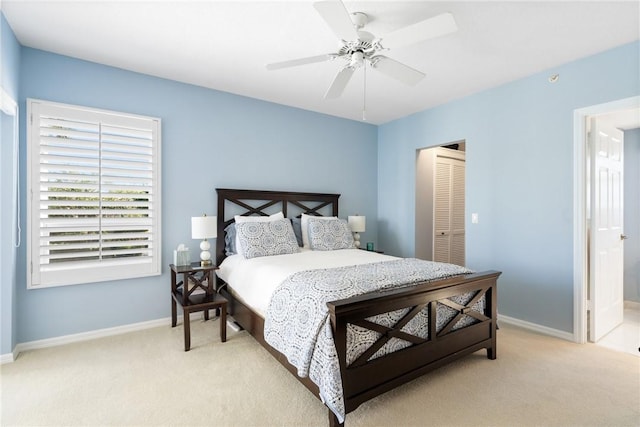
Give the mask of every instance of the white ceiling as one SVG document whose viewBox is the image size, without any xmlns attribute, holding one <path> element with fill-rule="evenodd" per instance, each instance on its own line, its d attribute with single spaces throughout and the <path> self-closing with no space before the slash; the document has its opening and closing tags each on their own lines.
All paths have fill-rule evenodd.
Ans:
<svg viewBox="0 0 640 427">
<path fill-rule="evenodd" d="M 624 130 L 629 130 L 633 129 L 640 128 L 640 107 L 638 108 L 621 110 L 614 112 L 596 116 L 599 120 L 603 120 L 609 122 L 609 124 L 619 129 Z"/>
<path fill-rule="evenodd" d="M 0 4 L 7 20 L 22 45 L 161 77 L 350 119 L 362 120 L 363 78 L 361 70 L 356 73 L 340 99 L 326 100 L 322 97 L 341 65 L 334 61 L 272 71 L 265 70 L 266 63 L 336 52 L 339 42 L 308 0 L 286 1 L 115 1 L 3 0 Z M 444 12 L 453 13 L 459 29 L 456 33 L 390 51 L 384 54 L 427 74 L 416 87 L 408 87 L 374 70 L 367 69 L 366 109 L 368 122 L 379 124 L 545 70 L 552 74 L 554 67 L 640 38 L 640 1 L 621 2 L 603 1 L 562 2 L 488 1 L 385 1 L 345 2 L 346 10 L 365 12 L 371 19 L 365 30 L 378 36 Z"/>
</svg>

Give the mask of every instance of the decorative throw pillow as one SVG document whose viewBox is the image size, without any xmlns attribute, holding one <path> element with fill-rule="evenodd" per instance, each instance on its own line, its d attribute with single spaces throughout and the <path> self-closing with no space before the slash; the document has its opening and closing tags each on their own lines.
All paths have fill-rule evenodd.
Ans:
<svg viewBox="0 0 640 427">
<path fill-rule="evenodd" d="M 236 224 L 236 233 L 240 244 L 242 256 L 247 259 L 258 257 L 275 255 L 290 254 L 299 252 L 299 247 L 296 240 L 291 223 L 288 219 L 280 219 L 273 221 L 240 222 Z"/>
<path fill-rule="evenodd" d="M 285 218 L 282 211 L 273 214 L 268 216 L 259 216 L 255 215 L 249 216 L 245 216 L 235 215 L 234 218 L 235 224 L 245 222 L 267 222 Z M 240 244 L 239 238 L 236 233 L 235 240 L 235 253 L 243 254 L 241 245 Z"/>
<path fill-rule="evenodd" d="M 354 240 L 347 221 L 343 219 L 331 218 L 309 218 L 308 223 L 308 230 L 310 246 L 312 250 L 325 250 L 323 251 L 342 249 L 349 249 L 354 247 Z"/>
<path fill-rule="evenodd" d="M 312 218 L 338 219 L 334 216 L 330 217 L 323 217 L 305 214 L 301 214 L 301 231 L 303 243 L 303 248 L 310 248 L 309 236 L 308 229 L 308 220 Z"/>
</svg>

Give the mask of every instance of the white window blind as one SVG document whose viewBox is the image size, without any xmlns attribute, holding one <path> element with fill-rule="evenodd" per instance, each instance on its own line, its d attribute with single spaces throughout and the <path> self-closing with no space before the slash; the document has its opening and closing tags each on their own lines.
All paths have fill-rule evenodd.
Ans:
<svg viewBox="0 0 640 427">
<path fill-rule="evenodd" d="M 160 119 L 28 99 L 28 175 L 29 179 L 28 214 L 29 221 L 28 234 L 28 287 L 32 288 L 94 282 L 139 277 L 160 274 Z"/>
</svg>

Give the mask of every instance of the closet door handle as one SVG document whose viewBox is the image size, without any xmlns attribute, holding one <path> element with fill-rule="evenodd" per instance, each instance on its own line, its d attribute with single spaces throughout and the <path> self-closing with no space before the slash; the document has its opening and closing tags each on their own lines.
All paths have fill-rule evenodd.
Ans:
<svg viewBox="0 0 640 427">
<path fill-rule="evenodd" d="M 624 240 L 628 238 L 625 234 L 621 234 L 620 236 L 620 240 Z"/>
</svg>

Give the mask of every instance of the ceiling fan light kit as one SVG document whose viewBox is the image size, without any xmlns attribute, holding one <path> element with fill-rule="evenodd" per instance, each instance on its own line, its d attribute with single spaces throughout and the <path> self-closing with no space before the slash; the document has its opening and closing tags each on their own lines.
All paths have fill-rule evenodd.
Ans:
<svg viewBox="0 0 640 427">
<path fill-rule="evenodd" d="M 369 17 L 363 12 L 349 13 L 341 0 L 316 1 L 313 6 L 334 34 L 339 38 L 341 46 L 338 52 L 267 64 L 266 69 L 275 70 L 322 62 L 339 58 L 345 63 L 335 76 L 324 97 L 328 99 L 337 98 L 341 96 L 355 71 L 369 64 L 371 68 L 407 85 L 415 85 L 424 78 L 425 74 L 393 59 L 379 53 L 392 49 L 415 44 L 419 42 L 451 33 L 457 31 L 457 26 L 453 17 L 450 13 L 444 13 L 399 29 L 377 39 L 373 34 L 361 29 L 369 23 Z"/>
</svg>

